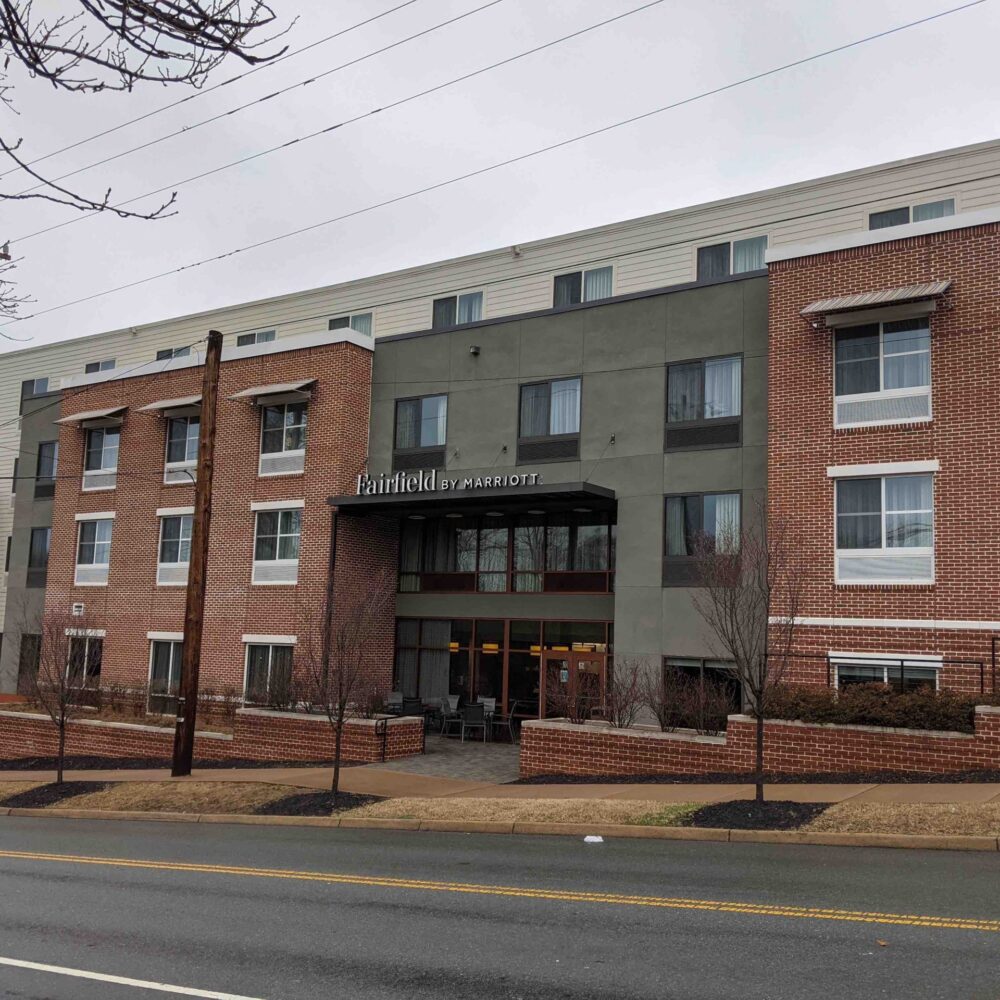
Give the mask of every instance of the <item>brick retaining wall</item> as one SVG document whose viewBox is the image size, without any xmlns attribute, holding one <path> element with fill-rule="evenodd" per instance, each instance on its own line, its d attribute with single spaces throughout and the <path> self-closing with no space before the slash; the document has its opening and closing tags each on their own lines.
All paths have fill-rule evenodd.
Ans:
<svg viewBox="0 0 1000 1000">
<path fill-rule="evenodd" d="M 195 758 L 205 760 L 291 760 L 329 762 L 333 754 L 333 731 L 325 717 L 247 709 L 237 712 L 233 735 L 201 732 L 195 736 Z M 173 750 L 173 729 L 161 727 L 80 719 L 67 726 L 67 755 L 148 758 L 171 758 Z M 54 756 L 57 752 L 58 732 L 47 716 L 15 712 L 0 712 L 0 761 L 35 756 Z M 347 722 L 341 754 L 347 762 L 379 762 L 382 758 L 382 739 L 374 720 L 357 719 Z M 411 717 L 388 719 L 385 760 L 423 752 L 423 719 Z"/>
<path fill-rule="evenodd" d="M 711 737 L 637 729 L 621 730 L 598 725 L 538 720 L 525 722 L 521 731 L 520 773 L 522 777 L 549 774 L 593 776 L 608 775 L 672 774 L 685 775 L 714 772 L 743 773 L 753 771 L 755 725 L 750 717 L 737 715 L 729 717 L 726 736 Z M 1000 707 L 980 706 L 975 711 L 975 735 L 861 726 L 824 725 L 775 720 L 765 723 L 765 769 L 773 773 L 863 772 L 873 770 L 918 773 L 943 773 L 1000 767 Z"/>
</svg>

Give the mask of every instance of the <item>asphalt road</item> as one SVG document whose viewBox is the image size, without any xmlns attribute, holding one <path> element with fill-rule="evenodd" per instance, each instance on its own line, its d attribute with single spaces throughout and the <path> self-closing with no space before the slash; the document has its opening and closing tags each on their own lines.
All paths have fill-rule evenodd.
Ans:
<svg viewBox="0 0 1000 1000">
<path fill-rule="evenodd" d="M 303 998 L 652 998 L 659 1000 L 939 998 L 1000 998 L 1000 855 L 985 854 L 618 840 L 587 846 L 580 839 L 0 818 L 0 996 L 52 1000 L 136 1000 L 170 995 L 288 1000 Z M 173 991 L 86 977 L 80 974 L 167 984 Z"/>
</svg>

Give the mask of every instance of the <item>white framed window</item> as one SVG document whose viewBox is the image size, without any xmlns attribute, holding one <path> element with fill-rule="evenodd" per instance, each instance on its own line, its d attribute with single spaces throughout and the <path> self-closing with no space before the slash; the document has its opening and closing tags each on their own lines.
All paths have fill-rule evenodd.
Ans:
<svg viewBox="0 0 1000 1000">
<path fill-rule="evenodd" d="M 911 205 L 907 205 L 875 211 L 869 214 L 869 230 L 873 230 L 926 221 L 955 215 L 955 198 L 948 198 Z"/>
<path fill-rule="evenodd" d="M 371 337 L 373 333 L 373 312 L 363 312 L 331 318 L 328 322 L 328 329 L 333 330 L 349 328 L 365 336 Z"/>
<path fill-rule="evenodd" d="M 613 265 L 605 265 L 599 267 L 577 270 L 555 276 L 553 288 L 553 306 L 557 307 L 610 298 L 613 294 Z"/>
<path fill-rule="evenodd" d="M 167 422 L 166 447 L 164 469 L 164 484 L 192 484 L 196 478 L 200 425 L 200 416 L 171 417 Z"/>
<path fill-rule="evenodd" d="M 70 635 L 66 677 L 69 685 L 78 688 L 99 686 L 103 653 L 104 635 Z"/>
<path fill-rule="evenodd" d="M 191 350 L 190 345 L 181 347 L 159 349 L 156 353 L 156 360 L 167 360 L 175 358 L 190 356 Z"/>
<path fill-rule="evenodd" d="M 187 582 L 189 568 L 193 525 L 193 513 L 177 513 L 161 516 L 157 573 L 157 584 L 164 586 L 184 586 Z"/>
<path fill-rule="evenodd" d="M 150 657 L 147 710 L 150 714 L 171 715 L 176 714 L 178 693 L 180 684 L 183 644 L 182 640 L 150 640 Z"/>
<path fill-rule="evenodd" d="M 259 476 L 289 475 L 303 472 L 307 435 L 308 413 L 308 401 L 300 401 L 281 403 L 262 407 Z"/>
<path fill-rule="evenodd" d="M 696 252 L 698 281 L 717 279 L 739 274 L 762 270 L 766 269 L 765 254 L 768 244 L 768 236 L 761 235 L 699 247 Z"/>
<path fill-rule="evenodd" d="M 483 318 L 484 292 L 477 290 L 434 299 L 432 310 L 432 329 L 438 329 L 466 323 L 477 322 Z"/>
<path fill-rule="evenodd" d="M 839 478 L 835 483 L 836 583 L 870 584 L 932 583 L 934 579 L 934 545 L 933 478 L 931 474 Z"/>
<path fill-rule="evenodd" d="M 113 522 L 113 516 L 83 520 L 79 521 L 75 578 L 75 585 L 80 586 L 107 586 L 109 572 Z"/>
<path fill-rule="evenodd" d="M 893 657 L 884 655 L 831 653 L 830 658 L 834 668 L 834 679 L 836 687 L 840 689 L 860 684 L 884 684 L 901 693 L 921 689 L 939 690 L 942 661 L 940 657 L 922 655 Z"/>
<path fill-rule="evenodd" d="M 834 422 L 836 427 L 856 427 L 908 422 L 923 422 L 931 419 L 931 338 L 928 318 L 917 318 L 840 328 L 834 332 Z"/>
<path fill-rule="evenodd" d="M 88 362 L 85 366 L 85 374 L 97 373 L 114 369 L 117 361 L 113 358 L 93 362 Z"/>
<path fill-rule="evenodd" d="M 236 345 L 239 347 L 248 346 L 263 343 L 273 342 L 276 337 L 276 331 L 272 329 L 237 335 Z"/>
<path fill-rule="evenodd" d="M 297 583 L 301 533 L 302 507 L 286 507 L 275 509 L 258 509 L 256 512 L 252 584 L 285 585 Z"/>
<path fill-rule="evenodd" d="M 105 427 L 86 430 L 84 468 L 82 487 L 83 491 L 94 491 L 114 489 L 116 485 L 120 443 L 120 428 L 116 427 Z"/>
<path fill-rule="evenodd" d="M 244 680 L 244 702 L 250 704 L 288 704 L 292 701 L 291 694 L 292 670 L 294 645 L 270 643 L 246 643 L 245 675 Z"/>
</svg>

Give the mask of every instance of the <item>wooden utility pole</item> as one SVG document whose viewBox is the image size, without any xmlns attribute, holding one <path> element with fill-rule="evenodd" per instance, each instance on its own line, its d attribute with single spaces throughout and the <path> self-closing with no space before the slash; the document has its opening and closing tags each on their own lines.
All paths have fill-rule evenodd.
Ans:
<svg viewBox="0 0 1000 1000">
<path fill-rule="evenodd" d="M 198 457 L 189 572 L 187 587 L 181 673 L 175 734 L 172 776 L 187 776 L 191 774 L 194 746 L 201 646 L 204 620 L 205 585 L 210 528 L 218 388 L 222 347 L 222 333 L 213 329 L 209 334 L 203 378 Z"/>
</svg>

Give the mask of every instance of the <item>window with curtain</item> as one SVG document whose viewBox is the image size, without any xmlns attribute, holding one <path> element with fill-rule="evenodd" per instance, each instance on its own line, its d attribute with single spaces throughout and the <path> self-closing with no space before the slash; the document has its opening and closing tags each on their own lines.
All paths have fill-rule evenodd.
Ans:
<svg viewBox="0 0 1000 1000">
<path fill-rule="evenodd" d="M 697 280 L 702 281 L 762 270 L 766 269 L 765 254 L 768 244 L 768 236 L 762 235 L 701 247 L 697 251 Z"/>
<path fill-rule="evenodd" d="M 577 377 L 521 386 L 519 437 L 524 438 L 578 434 L 580 429 L 580 410 L 581 380 Z"/>
<path fill-rule="evenodd" d="M 874 230 L 924 221 L 951 216 L 955 214 L 955 202 L 953 198 L 912 205 L 912 213 L 910 206 L 901 206 L 890 209 L 873 212 L 869 214 L 869 229 Z"/>
<path fill-rule="evenodd" d="M 272 329 L 243 334 L 238 335 L 236 343 L 238 347 L 249 346 L 262 343 L 273 342 L 276 337 L 276 331 Z"/>
<path fill-rule="evenodd" d="M 304 401 L 262 407 L 262 418 L 261 454 L 271 454 L 303 451 L 306 446 L 307 432 L 308 404 Z"/>
<path fill-rule="evenodd" d="M 160 564 L 182 564 L 190 562 L 190 554 L 193 525 L 193 515 L 180 515 L 166 516 L 161 518 L 161 530 L 159 560 Z"/>
<path fill-rule="evenodd" d="M 48 563 L 51 533 L 51 527 L 37 527 L 31 529 L 28 558 L 28 569 L 45 569 Z"/>
<path fill-rule="evenodd" d="M 701 281 L 727 277 L 730 273 L 731 244 L 727 242 L 698 248 L 697 253 L 697 280 Z"/>
<path fill-rule="evenodd" d="M 80 522 L 78 540 L 77 565 L 109 566 L 113 519 L 94 519 Z"/>
<path fill-rule="evenodd" d="M 448 395 L 441 394 L 397 401 L 395 415 L 395 448 L 399 450 L 443 447 L 446 443 Z"/>
<path fill-rule="evenodd" d="M 725 493 L 677 495 L 665 497 L 665 556 L 669 559 L 689 559 L 698 555 L 702 540 L 718 553 L 733 553 L 739 551 L 741 527 L 741 494 L 737 492 Z"/>
<path fill-rule="evenodd" d="M 110 370 L 115 368 L 115 359 L 111 358 L 95 362 L 88 362 L 85 366 L 85 373 L 90 374 Z"/>
<path fill-rule="evenodd" d="M 922 318 L 871 324 L 837 330 L 835 337 L 835 392 L 838 397 L 930 386 L 930 334 L 928 318 Z"/>
<path fill-rule="evenodd" d="M 839 479 L 836 485 L 837 550 L 868 550 L 931 549 L 933 545 L 933 475 L 901 475 L 858 479 Z"/>
<path fill-rule="evenodd" d="M 484 294 L 481 290 L 438 298 L 433 301 L 432 316 L 432 328 L 437 329 L 468 323 L 476 322 L 482 319 Z"/>
<path fill-rule="evenodd" d="M 171 463 L 189 463 L 197 461 L 200 426 L 200 417 L 176 417 L 168 420 L 167 433 L 167 449 L 166 462 Z"/>
<path fill-rule="evenodd" d="M 554 281 L 553 306 L 558 307 L 610 298 L 613 294 L 613 266 L 607 265 L 601 267 L 578 270 L 555 276 Z"/>
<path fill-rule="evenodd" d="M 153 714 L 175 714 L 181 673 L 182 651 L 183 645 L 181 641 L 169 640 L 156 640 L 151 642 L 148 711 Z"/>
<path fill-rule="evenodd" d="M 373 330 L 373 313 L 366 312 L 333 318 L 328 321 L 328 329 L 332 330 L 349 328 L 365 336 L 372 336 Z"/>
<path fill-rule="evenodd" d="M 103 638 L 98 636 L 73 636 L 70 640 L 67 667 L 67 681 L 72 686 L 97 686 L 100 682 L 103 653 Z"/>
<path fill-rule="evenodd" d="M 766 269 L 765 256 L 768 241 L 766 236 L 758 236 L 750 238 L 732 241 L 732 274 L 738 274 Z"/>
<path fill-rule="evenodd" d="M 955 199 L 945 199 L 937 201 L 913 205 L 912 218 L 913 223 L 951 216 L 955 214 Z"/>
<path fill-rule="evenodd" d="M 86 432 L 85 472 L 100 471 L 116 471 L 118 463 L 120 436 L 120 428 L 92 428 Z"/>
<path fill-rule="evenodd" d="M 54 479 L 57 474 L 58 462 L 58 441 L 45 441 L 39 443 L 37 456 L 36 475 L 37 479 Z"/>
<path fill-rule="evenodd" d="M 257 511 L 254 556 L 254 561 L 298 560 L 299 556 L 301 532 L 301 509 L 287 509 L 283 510 Z"/>
<path fill-rule="evenodd" d="M 246 672 L 244 700 L 251 703 L 261 703 L 277 700 L 284 702 L 288 696 L 292 679 L 293 646 L 276 644 L 248 644 L 247 649 Z"/>
<path fill-rule="evenodd" d="M 667 423 L 683 423 L 731 418 L 738 418 L 741 414 L 742 358 L 737 356 L 669 365 L 667 380 Z"/>
</svg>

